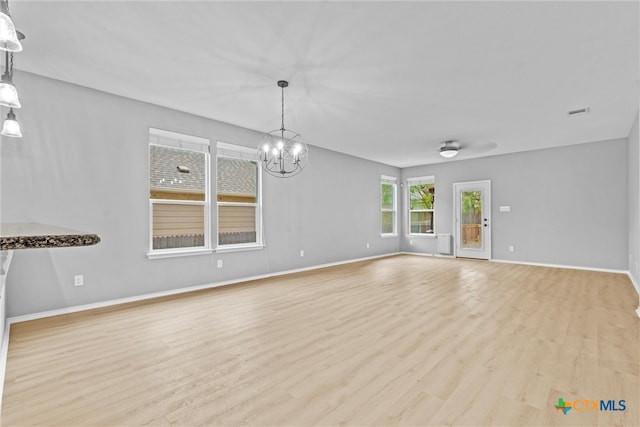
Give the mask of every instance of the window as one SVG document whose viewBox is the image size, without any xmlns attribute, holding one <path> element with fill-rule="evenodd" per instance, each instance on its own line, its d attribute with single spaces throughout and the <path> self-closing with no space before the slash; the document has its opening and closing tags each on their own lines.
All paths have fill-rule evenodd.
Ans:
<svg viewBox="0 0 640 427">
<path fill-rule="evenodd" d="M 255 150 L 219 142 L 217 148 L 217 197 L 218 219 L 218 247 L 229 249 L 262 246 L 261 227 L 262 223 L 261 210 L 261 170 L 256 158 Z"/>
<path fill-rule="evenodd" d="M 170 253 L 187 253 L 196 250 L 210 250 L 209 226 L 210 206 L 208 193 L 209 183 L 209 140 L 151 128 L 149 132 L 149 192 L 150 214 L 150 256 Z"/>
<path fill-rule="evenodd" d="M 435 195 L 435 181 L 433 176 L 428 177 L 408 178 L 409 216 L 409 224 L 410 234 L 425 234 L 430 235 L 434 234 L 434 217 Z"/>
<path fill-rule="evenodd" d="M 396 235 L 396 178 L 382 175 L 381 180 L 381 235 Z"/>
</svg>

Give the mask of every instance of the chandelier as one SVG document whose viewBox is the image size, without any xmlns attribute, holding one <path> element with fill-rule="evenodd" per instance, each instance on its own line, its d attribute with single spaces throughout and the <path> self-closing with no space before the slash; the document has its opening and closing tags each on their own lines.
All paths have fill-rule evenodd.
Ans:
<svg viewBox="0 0 640 427">
<path fill-rule="evenodd" d="M 291 177 L 296 175 L 304 169 L 308 159 L 308 150 L 306 145 L 303 141 L 301 134 L 291 130 L 286 129 L 284 123 L 284 88 L 288 87 L 288 81 L 281 80 L 276 83 L 282 89 L 281 108 L 281 128 L 270 132 L 263 135 L 258 150 L 258 157 L 264 171 L 270 175 L 281 178 Z"/>
</svg>

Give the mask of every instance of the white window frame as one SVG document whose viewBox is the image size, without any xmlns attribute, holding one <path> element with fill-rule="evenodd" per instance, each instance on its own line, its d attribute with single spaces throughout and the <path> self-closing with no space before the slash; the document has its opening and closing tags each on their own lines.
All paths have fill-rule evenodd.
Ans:
<svg viewBox="0 0 640 427">
<path fill-rule="evenodd" d="M 436 235 L 435 212 L 435 199 L 433 203 L 432 209 L 411 209 L 411 185 L 428 184 L 433 184 L 435 192 L 436 185 L 434 176 L 423 176 L 419 177 L 407 178 L 406 196 L 407 208 L 407 235 L 419 237 L 421 236 L 426 237 L 433 237 Z M 432 232 L 428 233 L 413 233 L 411 230 L 411 212 L 432 212 Z"/>
<path fill-rule="evenodd" d="M 386 212 L 392 212 L 392 225 L 393 229 L 391 233 L 383 233 L 381 228 L 381 237 L 394 237 L 398 235 L 397 218 L 397 178 L 389 176 L 381 175 L 380 188 L 380 195 L 381 197 L 382 185 L 385 184 L 392 185 L 393 191 L 393 207 L 390 209 L 386 209 L 382 207 L 382 201 L 380 197 L 381 209 L 381 215 L 380 226 L 382 229 L 382 214 Z"/>
<path fill-rule="evenodd" d="M 210 140 L 205 138 L 199 137 L 153 128 L 149 128 L 149 148 L 153 145 L 203 153 L 205 154 L 205 187 L 204 191 L 205 197 L 204 201 L 166 199 L 153 199 L 149 198 L 149 251 L 146 256 L 150 259 L 154 259 L 181 256 L 209 254 L 213 253 L 211 246 L 210 216 L 211 218 L 210 203 Z M 153 210 L 154 204 L 204 205 L 204 245 L 195 247 L 157 249 L 153 249 Z M 150 166 L 150 156 L 147 164 Z M 147 175 L 148 178 L 151 171 Z"/>
<path fill-rule="evenodd" d="M 216 202 L 217 216 L 216 247 L 215 251 L 218 253 L 261 249 L 265 247 L 263 240 L 262 196 L 262 167 L 256 156 L 256 150 L 242 146 L 218 141 L 216 153 L 216 169 L 218 157 L 237 159 L 249 160 L 256 163 L 257 169 L 257 191 L 255 203 L 230 202 L 221 202 L 217 200 L 217 172 L 216 175 Z M 255 218 L 256 242 L 237 244 L 219 244 L 219 206 L 250 206 L 255 208 Z"/>
</svg>

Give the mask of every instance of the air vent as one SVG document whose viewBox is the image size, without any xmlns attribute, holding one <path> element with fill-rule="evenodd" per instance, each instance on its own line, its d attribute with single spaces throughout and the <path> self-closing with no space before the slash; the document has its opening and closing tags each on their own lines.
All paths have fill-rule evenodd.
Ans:
<svg viewBox="0 0 640 427">
<path fill-rule="evenodd" d="M 590 109 L 589 107 L 583 107 L 585 108 L 576 109 L 568 111 L 568 115 L 570 116 L 580 114 L 589 113 Z"/>
</svg>

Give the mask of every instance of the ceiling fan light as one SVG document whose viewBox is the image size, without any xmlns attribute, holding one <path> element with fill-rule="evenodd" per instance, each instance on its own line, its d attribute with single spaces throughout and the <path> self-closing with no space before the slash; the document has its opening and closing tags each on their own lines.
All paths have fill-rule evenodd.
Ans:
<svg viewBox="0 0 640 427">
<path fill-rule="evenodd" d="M 21 44 L 18 38 L 18 34 L 16 30 L 15 26 L 9 14 L 4 11 L 0 12 L 0 49 L 3 50 L 13 52 L 19 52 L 23 49 Z"/>
<path fill-rule="evenodd" d="M 448 145 L 447 145 L 440 148 L 440 155 L 445 158 L 451 158 L 457 155 L 458 153 L 458 148 L 454 146 Z"/>
</svg>

